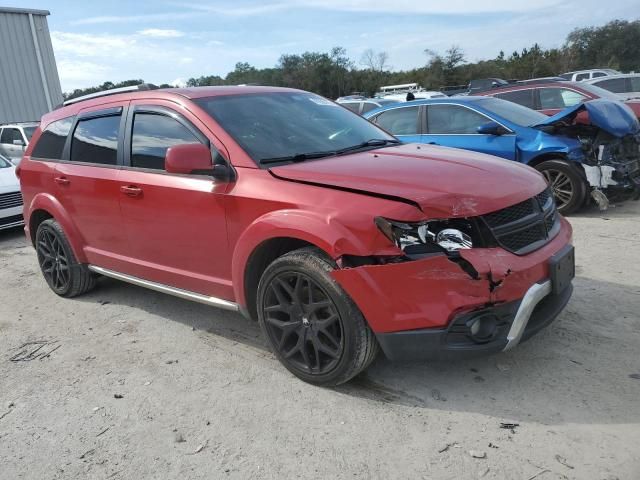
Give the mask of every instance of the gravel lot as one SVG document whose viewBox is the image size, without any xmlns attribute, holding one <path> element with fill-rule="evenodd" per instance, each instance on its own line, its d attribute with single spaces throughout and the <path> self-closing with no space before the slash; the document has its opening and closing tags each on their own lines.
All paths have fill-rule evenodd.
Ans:
<svg viewBox="0 0 640 480">
<path fill-rule="evenodd" d="M 365 375 L 338 389 L 314 388 L 292 377 L 266 349 L 257 326 L 240 316 L 106 279 L 91 293 L 73 300 L 58 299 L 46 286 L 38 271 L 35 254 L 19 230 L 0 232 L 0 478 L 5 479 L 271 478 L 464 479 L 468 478 L 551 479 L 640 479 L 640 203 L 635 202 L 601 213 L 594 210 L 572 217 L 578 262 L 574 296 L 566 310 L 551 327 L 510 353 L 452 364 L 393 364 L 380 357 Z M 519 423 L 512 429 L 501 428 L 501 423 Z"/>
</svg>

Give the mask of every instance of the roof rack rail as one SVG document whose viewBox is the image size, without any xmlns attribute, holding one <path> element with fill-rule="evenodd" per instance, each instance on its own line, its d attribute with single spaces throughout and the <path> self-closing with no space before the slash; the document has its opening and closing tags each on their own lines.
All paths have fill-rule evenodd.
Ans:
<svg viewBox="0 0 640 480">
<path fill-rule="evenodd" d="M 137 85 L 124 87 L 105 90 L 85 95 L 64 101 L 62 106 L 66 106 L 90 99 L 122 93 L 137 91 L 154 90 L 160 88 L 154 84 L 144 83 Z"/>
</svg>

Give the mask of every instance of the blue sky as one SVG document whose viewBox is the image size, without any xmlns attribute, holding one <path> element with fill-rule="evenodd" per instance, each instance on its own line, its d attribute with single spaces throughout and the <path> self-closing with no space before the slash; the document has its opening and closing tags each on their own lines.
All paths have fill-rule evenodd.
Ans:
<svg viewBox="0 0 640 480">
<path fill-rule="evenodd" d="M 5 1 L 4 6 L 46 9 L 52 13 L 48 18 L 63 91 L 99 84 L 107 80 L 118 81 L 137 77 L 153 83 L 180 83 L 191 77 L 212 74 L 224 76 L 240 60 L 259 67 L 274 66 L 282 53 L 300 53 L 308 50 L 327 51 L 334 46 L 343 46 L 354 61 L 358 62 L 366 49 L 388 52 L 390 65 L 396 70 L 421 66 L 428 60 L 423 52 L 425 48 L 440 52 L 455 44 L 461 46 L 469 60 L 492 58 L 502 49 L 509 53 L 537 42 L 546 47 L 560 46 L 571 28 L 602 24 L 614 18 L 633 20 L 640 17 L 638 0 L 544 0 L 528 1 L 506 0 L 386 0 L 340 0 L 190 1 L 139 0 L 133 1 Z"/>
</svg>

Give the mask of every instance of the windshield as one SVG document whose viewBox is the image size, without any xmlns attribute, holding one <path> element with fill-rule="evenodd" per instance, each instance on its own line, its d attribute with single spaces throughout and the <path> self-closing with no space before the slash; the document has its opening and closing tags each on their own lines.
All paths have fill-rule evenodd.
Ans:
<svg viewBox="0 0 640 480">
<path fill-rule="evenodd" d="M 497 115 L 510 122 L 520 126 L 532 126 L 544 122 L 548 116 L 524 106 L 505 100 L 486 97 L 480 105 L 487 110 Z"/>
<path fill-rule="evenodd" d="M 9 161 L 9 160 L 4 157 L 0 155 L 0 168 L 7 168 L 11 166 L 12 165 Z"/>
<path fill-rule="evenodd" d="M 358 115 L 320 96 L 303 92 L 272 92 L 266 93 L 218 96 L 198 99 L 194 100 L 225 129 L 256 163 L 277 159 L 296 161 L 303 159 L 324 156 L 360 145 L 364 148 L 369 147 L 363 144 L 375 139 L 394 141 L 394 138 Z M 379 148 L 379 144 L 368 148 Z"/>
<path fill-rule="evenodd" d="M 611 100 L 619 101 L 622 99 L 618 95 L 595 85 L 583 83 L 580 83 L 580 88 L 600 98 Z"/>
<path fill-rule="evenodd" d="M 24 133 L 27 139 L 27 141 L 30 141 L 37 127 L 35 126 L 26 126 L 28 127 L 23 127 Z"/>
</svg>

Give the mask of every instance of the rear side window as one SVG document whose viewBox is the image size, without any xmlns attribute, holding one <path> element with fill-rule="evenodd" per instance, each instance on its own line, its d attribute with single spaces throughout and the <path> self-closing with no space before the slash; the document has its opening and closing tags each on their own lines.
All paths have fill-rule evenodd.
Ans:
<svg viewBox="0 0 640 480">
<path fill-rule="evenodd" d="M 582 74 L 577 74 L 575 77 L 575 81 L 580 81 L 585 80 L 590 78 L 590 74 L 588 73 L 580 73 Z"/>
<path fill-rule="evenodd" d="M 362 112 L 363 114 L 378 108 L 378 105 L 372 102 L 364 102 L 363 104 L 363 108 Z"/>
<path fill-rule="evenodd" d="M 512 91 L 496 94 L 495 97 L 515 103 L 533 109 L 535 108 L 533 89 L 528 89 L 526 90 L 522 90 Z"/>
<path fill-rule="evenodd" d="M 427 125 L 429 134 L 477 134 L 477 128 L 491 120 L 487 117 L 479 113 L 462 106 L 456 105 L 446 105 L 429 105 L 427 111 Z"/>
<path fill-rule="evenodd" d="M 586 99 L 587 97 L 575 91 L 562 88 L 541 88 L 539 91 L 541 109 L 561 109 L 576 105 Z"/>
<path fill-rule="evenodd" d="M 414 135 L 418 134 L 418 123 L 419 107 L 416 106 L 412 107 L 404 107 L 392 109 L 384 112 L 377 116 L 375 123 L 381 127 L 394 135 Z"/>
<path fill-rule="evenodd" d="M 592 76 L 592 78 L 596 78 L 606 76 L 608 75 L 604 72 L 594 72 Z"/>
<path fill-rule="evenodd" d="M 638 77 L 633 77 L 629 78 L 630 84 L 630 92 L 640 92 L 640 76 Z"/>
<path fill-rule="evenodd" d="M 198 139 L 190 130 L 174 119 L 164 115 L 148 113 L 136 113 L 134 117 L 132 134 L 131 153 L 131 167 L 163 170 L 166 151 L 170 146 L 189 143 L 199 143 Z"/>
<path fill-rule="evenodd" d="M 32 157 L 56 160 L 61 160 L 66 139 L 72 125 L 72 117 L 68 117 L 51 123 L 42 133 L 32 152 Z"/>
<path fill-rule="evenodd" d="M 356 113 L 359 113 L 360 106 L 360 102 L 344 102 L 346 103 L 342 103 L 341 105 L 350 110 Z"/>
<path fill-rule="evenodd" d="M 118 136 L 121 117 L 120 115 L 107 116 L 87 119 L 79 121 L 74 132 L 71 148 L 71 161 L 91 163 L 106 165 L 117 165 L 117 150 Z"/>
<path fill-rule="evenodd" d="M 627 91 L 626 86 L 626 78 L 618 78 L 616 79 L 610 79 L 602 80 L 596 83 L 596 85 L 614 93 L 623 93 Z"/>
</svg>

